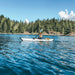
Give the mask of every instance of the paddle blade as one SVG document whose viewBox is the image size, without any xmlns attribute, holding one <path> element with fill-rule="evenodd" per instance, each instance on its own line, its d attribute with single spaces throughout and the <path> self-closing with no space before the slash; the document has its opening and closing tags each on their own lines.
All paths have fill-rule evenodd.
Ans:
<svg viewBox="0 0 75 75">
<path fill-rule="evenodd" d="M 42 29 L 39 31 L 42 32 L 44 30 Z"/>
</svg>

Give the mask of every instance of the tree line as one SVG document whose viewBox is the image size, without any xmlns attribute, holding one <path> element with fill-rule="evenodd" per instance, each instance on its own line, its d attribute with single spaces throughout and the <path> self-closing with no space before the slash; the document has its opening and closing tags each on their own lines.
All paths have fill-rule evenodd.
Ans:
<svg viewBox="0 0 75 75">
<path fill-rule="evenodd" d="M 10 18 L 7 18 L 3 16 L 5 15 L 1 15 L 0 18 L 0 33 L 23 33 L 27 31 L 31 33 L 39 33 L 40 29 L 43 29 L 44 32 L 49 33 L 51 31 L 60 32 L 60 33 L 65 35 L 71 33 L 71 32 L 75 32 L 75 21 L 65 20 L 59 20 L 54 18 L 52 19 L 48 19 L 44 20 L 46 19 L 41 20 L 39 19 L 34 22 L 29 22 L 31 23 L 27 24 L 21 21 L 19 22 L 14 20 L 10 20 Z"/>
</svg>

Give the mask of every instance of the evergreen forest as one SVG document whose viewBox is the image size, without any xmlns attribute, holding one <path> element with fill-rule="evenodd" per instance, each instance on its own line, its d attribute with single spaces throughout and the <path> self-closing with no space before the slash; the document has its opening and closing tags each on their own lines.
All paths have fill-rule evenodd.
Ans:
<svg viewBox="0 0 75 75">
<path fill-rule="evenodd" d="M 34 22 L 29 22 L 31 23 L 27 24 L 21 21 L 19 22 L 20 21 L 10 20 L 10 18 L 7 18 L 3 16 L 5 15 L 0 15 L 0 33 L 23 33 L 27 31 L 27 32 L 32 33 L 39 33 L 40 29 L 43 29 L 44 32 L 49 33 L 51 31 L 60 32 L 60 33 L 65 35 L 71 33 L 71 32 L 75 32 L 75 21 L 65 20 L 61 20 L 53 18 L 51 19 L 45 19 L 47 20 L 43 19 L 43 20 L 38 19 Z"/>
</svg>

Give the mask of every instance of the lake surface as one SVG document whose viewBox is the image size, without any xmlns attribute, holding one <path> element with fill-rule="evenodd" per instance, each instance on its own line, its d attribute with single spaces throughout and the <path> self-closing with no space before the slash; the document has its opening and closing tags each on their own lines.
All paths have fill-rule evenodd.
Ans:
<svg viewBox="0 0 75 75">
<path fill-rule="evenodd" d="M 0 75 L 75 75 L 75 37 L 69 36 L 44 36 L 44 38 L 52 38 L 55 40 L 51 42 L 25 42 L 21 41 L 21 39 L 19 38 L 23 37 L 28 38 L 32 38 L 36 36 L 37 35 L 20 35 L 12 34 L 14 35 L 10 34 L 0 34 Z"/>
</svg>

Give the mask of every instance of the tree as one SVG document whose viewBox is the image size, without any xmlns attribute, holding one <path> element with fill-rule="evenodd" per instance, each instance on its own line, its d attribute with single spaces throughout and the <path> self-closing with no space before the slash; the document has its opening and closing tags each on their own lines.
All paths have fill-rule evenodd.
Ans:
<svg viewBox="0 0 75 75">
<path fill-rule="evenodd" d="M 64 34 L 65 30 L 64 31 L 64 26 L 62 29 L 62 34 Z"/>
<path fill-rule="evenodd" d="M 24 33 L 24 27 L 20 21 L 20 23 L 18 27 L 18 32 L 20 33 Z"/>
<path fill-rule="evenodd" d="M 5 21 L 2 26 L 3 32 L 6 33 L 7 31 L 7 25 Z"/>
<path fill-rule="evenodd" d="M 0 22 L 0 32 L 2 32 L 2 24 Z"/>
<path fill-rule="evenodd" d="M 7 33 L 10 33 L 10 21 L 9 17 L 6 21 L 7 25 Z"/>
<path fill-rule="evenodd" d="M 73 26 L 73 32 L 75 32 L 75 23 Z"/>
</svg>

